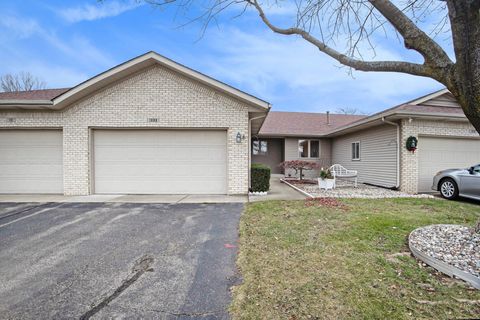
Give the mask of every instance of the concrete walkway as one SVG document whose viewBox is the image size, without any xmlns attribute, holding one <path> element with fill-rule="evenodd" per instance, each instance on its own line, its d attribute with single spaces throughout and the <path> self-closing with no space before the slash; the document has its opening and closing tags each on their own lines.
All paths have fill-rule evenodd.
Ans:
<svg viewBox="0 0 480 320">
<path fill-rule="evenodd" d="M 51 202 L 66 203 L 171 203 L 240 203 L 275 200 L 304 200 L 305 196 L 280 181 L 283 175 L 272 175 L 270 182 L 270 190 L 267 196 L 250 196 L 236 195 L 232 196 L 226 195 L 135 195 L 98 195 L 76 196 L 69 196 L 50 194 L 0 194 L 0 203 L 37 203 L 47 203 Z"/>
<path fill-rule="evenodd" d="M 272 175 L 270 182 L 270 189 L 266 196 L 250 196 L 249 199 L 250 202 L 264 201 L 275 200 L 303 200 L 306 198 L 304 195 L 285 184 L 280 181 L 281 178 L 283 178 L 283 175 Z"/>
<path fill-rule="evenodd" d="M 239 195 L 238 196 L 216 195 L 117 195 L 98 195 L 76 196 L 71 196 L 44 194 L 31 194 L 5 195 L 0 195 L 0 203 L 5 202 L 13 202 L 17 203 L 32 202 L 39 202 L 82 203 L 99 203 L 103 202 L 110 203 L 110 202 L 117 203 L 243 203 L 248 202 L 248 197 Z"/>
</svg>

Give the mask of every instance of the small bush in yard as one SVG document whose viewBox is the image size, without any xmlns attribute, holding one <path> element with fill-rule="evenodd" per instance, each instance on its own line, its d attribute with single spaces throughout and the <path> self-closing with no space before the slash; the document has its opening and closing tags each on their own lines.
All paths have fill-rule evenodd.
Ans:
<svg viewBox="0 0 480 320">
<path fill-rule="evenodd" d="M 252 192 L 265 192 L 269 190 L 270 184 L 270 180 L 271 170 L 268 166 L 261 164 L 252 164 L 251 169 L 251 186 Z"/>
</svg>

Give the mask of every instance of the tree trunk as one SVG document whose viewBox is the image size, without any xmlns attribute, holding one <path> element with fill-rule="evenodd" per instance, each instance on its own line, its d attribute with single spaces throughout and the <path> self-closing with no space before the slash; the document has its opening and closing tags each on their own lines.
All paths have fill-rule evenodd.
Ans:
<svg viewBox="0 0 480 320">
<path fill-rule="evenodd" d="M 480 0 L 447 0 L 452 31 L 453 41 L 456 59 L 456 65 L 448 82 L 447 87 L 457 99 L 467 117 L 476 130 L 480 133 Z"/>
</svg>

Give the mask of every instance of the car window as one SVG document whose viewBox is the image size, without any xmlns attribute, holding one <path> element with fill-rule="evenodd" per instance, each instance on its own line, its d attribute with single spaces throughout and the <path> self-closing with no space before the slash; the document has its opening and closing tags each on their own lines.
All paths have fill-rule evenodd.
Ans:
<svg viewBox="0 0 480 320">
<path fill-rule="evenodd" d="M 473 174 L 478 175 L 480 175 L 480 165 L 475 165 L 477 166 L 473 166 Z"/>
</svg>

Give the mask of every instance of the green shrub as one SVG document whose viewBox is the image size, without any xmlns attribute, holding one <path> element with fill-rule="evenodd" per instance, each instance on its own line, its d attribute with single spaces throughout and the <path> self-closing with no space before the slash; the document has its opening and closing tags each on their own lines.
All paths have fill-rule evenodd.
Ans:
<svg viewBox="0 0 480 320">
<path fill-rule="evenodd" d="M 267 166 L 263 164 L 252 164 L 251 167 L 251 186 L 252 192 L 264 192 L 269 190 L 270 185 L 270 181 L 271 169 Z"/>
</svg>

